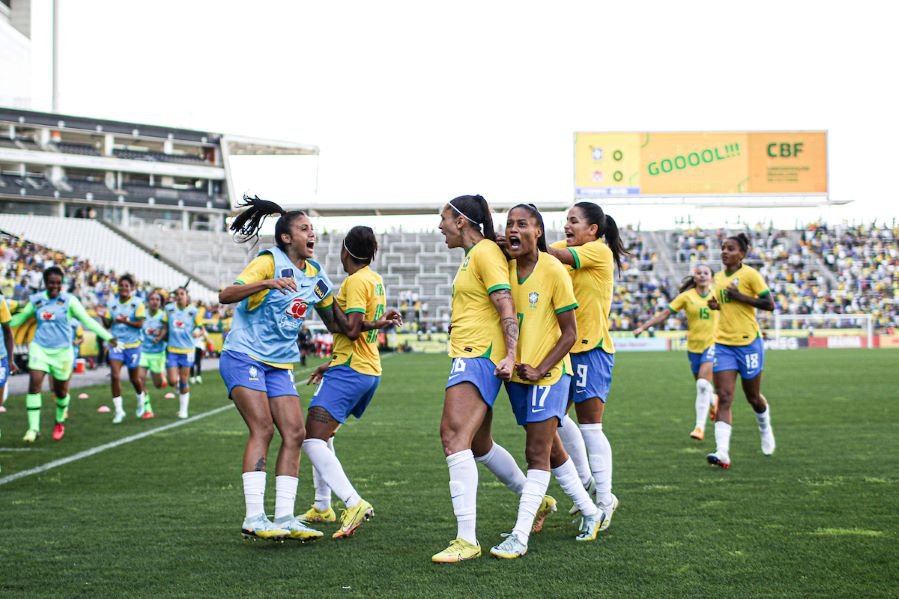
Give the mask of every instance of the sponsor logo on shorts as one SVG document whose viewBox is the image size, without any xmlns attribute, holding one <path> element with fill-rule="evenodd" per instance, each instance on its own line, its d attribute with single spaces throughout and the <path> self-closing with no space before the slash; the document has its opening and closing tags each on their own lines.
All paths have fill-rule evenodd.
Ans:
<svg viewBox="0 0 899 599">
<path fill-rule="evenodd" d="M 248 370 L 249 378 L 249 380 L 254 381 L 258 381 L 257 374 L 258 376 L 258 371 L 256 367 L 254 366 L 250 366 Z"/>
</svg>

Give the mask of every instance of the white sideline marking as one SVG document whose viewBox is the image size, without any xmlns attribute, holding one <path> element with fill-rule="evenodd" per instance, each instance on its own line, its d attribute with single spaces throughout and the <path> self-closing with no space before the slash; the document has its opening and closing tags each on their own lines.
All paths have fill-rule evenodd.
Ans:
<svg viewBox="0 0 899 599">
<path fill-rule="evenodd" d="M 39 451 L 43 451 L 43 448 L 0 448 L 0 453 L 5 452 L 26 452 Z"/>
<path fill-rule="evenodd" d="M 233 408 L 233 403 L 206 412 L 156 428 L 85 450 L 64 458 L 58 459 L 34 468 L 0 478 L 0 486 L 10 483 L 22 478 L 47 471 L 128 443 L 139 440 L 157 433 L 176 428 L 224 411 Z"/>
</svg>

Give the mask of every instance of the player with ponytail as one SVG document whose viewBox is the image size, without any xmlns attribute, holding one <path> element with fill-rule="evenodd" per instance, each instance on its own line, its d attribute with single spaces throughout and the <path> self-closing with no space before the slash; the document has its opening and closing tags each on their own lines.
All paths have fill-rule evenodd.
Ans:
<svg viewBox="0 0 899 599">
<path fill-rule="evenodd" d="M 736 378 L 739 373 L 744 394 L 756 414 L 761 440 L 761 450 L 764 455 L 772 455 L 776 446 L 771 424 L 769 406 L 761 391 L 761 382 L 764 363 L 764 346 L 756 314 L 757 309 L 773 311 L 776 305 L 760 272 L 742 263 L 750 249 L 750 240 L 744 233 L 725 238 L 720 255 L 725 268 L 714 275 L 715 296 L 708 306 L 721 311 L 715 339 L 713 373 L 715 388 L 719 398 L 715 427 L 716 451 L 707 455 L 707 462 L 722 468 L 729 468 L 731 463 L 729 454 L 732 425 L 731 409 L 734 397 Z"/>
<path fill-rule="evenodd" d="M 243 459 L 243 483 L 246 511 L 241 533 L 248 538 L 312 540 L 321 537 L 322 533 L 307 527 L 294 517 L 301 447 L 306 435 L 302 412 L 294 382 L 293 363 L 300 361 L 296 340 L 309 308 L 315 308 L 327 324 L 333 326 L 331 307 L 333 303 L 332 285 L 319 264 L 312 260 L 316 238 L 311 220 L 302 211 L 286 211 L 274 202 L 244 196 L 245 210 L 235 218 L 230 228 L 243 241 L 256 238 L 267 216 L 277 215 L 274 246 L 261 251 L 230 286 L 220 292 L 220 304 L 237 304 L 231 329 L 224 342 L 220 363 L 220 371 L 229 393 L 249 429 L 249 437 Z M 266 458 L 275 426 L 282 439 L 276 466 L 276 495 L 274 523 L 267 518 L 264 508 Z"/>
<path fill-rule="evenodd" d="M 628 254 L 615 221 L 596 204 L 589 202 L 579 202 L 569 209 L 564 227 L 566 239 L 550 245 L 548 252 L 568 267 L 578 305 L 577 316 L 578 338 L 570 352 L 574 377 L 569 396 L 569 405 L 574 402 L 578 425 L 566 414 L 559 430 L 565 449 L 574 461 L 584 487 L 595 492 L 596 504 L 604 515 L 600 530 L 608 529 L 619 500 L 612 493 L 612 453 L 610 444 L 602 429 L 602 419 L 612 380 L 615 352 L 609 329 L 609 321 L 616 268 L 621 269 L 623 256 Z"/>
</svg>

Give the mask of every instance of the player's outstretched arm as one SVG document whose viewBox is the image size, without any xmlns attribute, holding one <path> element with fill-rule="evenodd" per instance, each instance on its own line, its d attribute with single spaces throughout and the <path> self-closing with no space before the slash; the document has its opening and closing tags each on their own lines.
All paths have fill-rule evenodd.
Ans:
<svg viewBox="0 0 899 599">
<path fill-rule="evenodd" d="M 639 326 L 633 330 L 633 335 L 638 336 L 644 332 L 649 328 L 660 324 L 666 320 L 672 313 L 667 307 L 663 311 L 656 315 L 644 324 Z"/>
</svg>

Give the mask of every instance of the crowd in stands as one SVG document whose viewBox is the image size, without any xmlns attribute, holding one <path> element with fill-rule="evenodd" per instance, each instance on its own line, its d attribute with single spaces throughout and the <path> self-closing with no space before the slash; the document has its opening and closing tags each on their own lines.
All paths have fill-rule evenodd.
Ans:
<svg viewBox="0 0 899 599">
<path fill-rule="evenodd" d="M 0 292 L 6 298 L 24 306 L 29 296 L 43 288 L 42 272 L 52 266 L 59 266 L 65 273 L 64 290 L 79 298 L 91 315 L 103 312 L 108 302 L 115 299 L 118 293 L 117 280 L 120 273 L 105 270 L 93 265 L 89 261 L 69 256 L 36 243 L 0 234 Z M 207 323 L 204 327 L 207 333 L 223 332 L 229 326 L 232 309 L 217 304 L 194 303 L 204 310 Z M 143 299 L 156 288 L 147 282 L 139 282 L 135 295 Z M 172 290 L 162 290 L 166 293 Z"/>
</svg>

